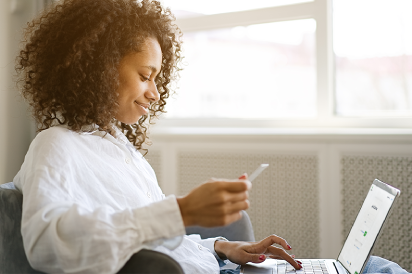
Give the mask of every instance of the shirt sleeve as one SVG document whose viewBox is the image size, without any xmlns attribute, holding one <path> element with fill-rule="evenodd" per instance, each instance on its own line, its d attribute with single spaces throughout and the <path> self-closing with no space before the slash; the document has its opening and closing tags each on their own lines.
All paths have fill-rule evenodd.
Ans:
<svg viewBox="0 0 412 274">
<path fill-rule="evenodd" d="M 43 182 L 46 171 L 39 171 L 34 174 L 31 184 L 24 184 L 23 193 L 37 193 L 37 195 L 26 195 L 23 206 L 22 231 L 25 251 L 29 261 L 33 268 L 49 273 L 115 273 L 126 263 L 130 256 L 143 248 L 153 248 L 172 238 L 176 238 L 177 242 L 170 247 L 175 247 L 181 242 L 177 241 L 185 232 L 178 205 L 174 196 L 170 196 L 165 199 L 141 208 L 127 209 L 115 212 L 112 208 L 103 206 L 91 211 L 78 204 L 70 202 L 70 191 L 65 192 L 64 188 L 56 189 L 43 189 Z M 48 169 L 48 177 L 54 172 Z"/>
<path fill-rule="evenodd" d="M 116 202 L 125 199 L 139 199 L 137 194 L 125 195 L 117 189 L 122 188 L 122 180 L 113 181 L 112 187 L 106 189 L 97 178 L 106 178 L 105 173 L 113 177 L 114 171 L 121 178 L 130 178 L 120 176 L 125 172 L 113 162 L 107 164 L 106 169 L 99 166 L 111 159 L 101 160 L 104 155 L 94 153 L 93 144 L 106 141 L 100 137 L 81 143 L 83 137 L 74 133 L 60 129 L 50 129 L 40 133 L 32 143 L 19 172 L 14 179 L 14 183 L 23 192 L 23 205 L 21 230 L 25 252 L 32 267 L 45 273 L 116 273 L 133 254 L 144 248 L 153 249 L 163 244 L 171 249 L 179 245 L 179 241 L 185 233 L 185 229 L 176 198 L 172 196 L 141 206 L 117 206 Z"/>
<path fill-rule="evenodd" d="M 201 236 L 198 234 L 192 234 L 187 236 L 189 239 L 197 243 L 198 244 L 200 244 L 205 247 L 214 255 L 216 259 L 221 260 L 219 256 L 217 254 L 214 248 L 216 240 L 217 241 L 228 241 L 226 238 L 222 237 L 215 237 L 211 238 L 201 239 Z"/>
<path fill-rule="evenodd" d="M 176 198 L 171 196 L 143 207 L 116 210 L 112 207 L 103 205 L 96 208 L 91 206 L 87 195 L 79 197 L 79 193 L 72 187 L 74 183 L 64 177 L 64 173 L 61 169 L 57 170 L 47 165 L 37 164 L 41 159 L 28 155 L 20 171 L 13 181 L 23 193 L 23 206 L 21 231 L 26 255 L 32 267 L 38 270 L 48 273 L 116 273 L 127 261 L 133 254 L 144 248 L 152 249 L 165 243 L 166 247 L 173 249 L 179 245 L 182 237 L 185 233 L 185 229 Z"/>
</svg>

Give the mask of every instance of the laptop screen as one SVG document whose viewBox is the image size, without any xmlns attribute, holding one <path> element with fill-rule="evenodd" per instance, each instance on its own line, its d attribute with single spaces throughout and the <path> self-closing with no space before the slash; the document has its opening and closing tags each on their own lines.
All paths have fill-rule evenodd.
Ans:
<svg viewBox="0 0 412 274">
<path fill-rule="evenodd" d="M 362 268 L 372 248 L 382 226 L 387 216 L 396 196 L 379 187 L 373 183 L 364 202 L 339 255 L 338 260 L 351 274 L 357 274 L 361 273 Z"/>
</svg>

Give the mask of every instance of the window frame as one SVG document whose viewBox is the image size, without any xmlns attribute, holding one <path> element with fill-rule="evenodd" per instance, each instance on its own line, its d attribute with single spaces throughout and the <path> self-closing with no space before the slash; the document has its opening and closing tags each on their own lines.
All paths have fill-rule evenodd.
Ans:
<svg viewBox="0 0 412 274">
<path fill-rule="evenodd" d="M 412 127 L 412 119 L 408 117 L 351 117 L 337 116 L 335 111 L 336 107 L 335 94 L 335 70 L 333 46 L 333 17 L 332 0 L 316 0 L 309 2 L 251 10 L 177 19 L 176 23 L 184 34 L 190 32 L 203 31 L 247 25 L 305 19 L 314 19 L 316 23 L 316 72 L 317 94 L 317 116 L 313 118 L 265 119 L 205 118 L 161 118 L 156 127 L 235 127 L 240 128 L 261 127 L 265 128 L 280 127 L 326 127 L 355 128 L 405 128 Z"/>
</svg>

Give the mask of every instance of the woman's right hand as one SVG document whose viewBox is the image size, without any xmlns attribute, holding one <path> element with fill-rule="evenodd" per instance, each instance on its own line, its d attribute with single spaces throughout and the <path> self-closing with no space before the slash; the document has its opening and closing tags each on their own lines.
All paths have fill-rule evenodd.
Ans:
<svg viewBox="0 0 412 274">
<path fill-rule="evenodd" d="M 197 187 L 185 196 L 177 199 L 183 220 L 185 226 L 190 226 L 197 225 L 207 227 L 224 226 L 238 220 L 242 217 L 241 210 L 245 210 L 249 208 L 248 191 L 251 187 L 251 183 L 247 179 L 247 174 L 241 176 L 238 180 L 212 179 L 205 183 Z"/>
</svg>

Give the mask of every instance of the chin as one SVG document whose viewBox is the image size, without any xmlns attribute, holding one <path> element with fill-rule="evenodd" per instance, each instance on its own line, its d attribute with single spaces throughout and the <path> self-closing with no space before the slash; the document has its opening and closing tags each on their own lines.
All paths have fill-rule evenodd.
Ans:
<svg viewBox="0 0 412 274">
<path fill-rule="evenodd" d="M 137 124 L 141 117 L 145 116 L 143 115 L 140 116 L 131 118 L 131 116 L 129 119 L 119 118 L 116 117 L 116 119 L 122 123 L 129 125 Z"/>
</svg>

